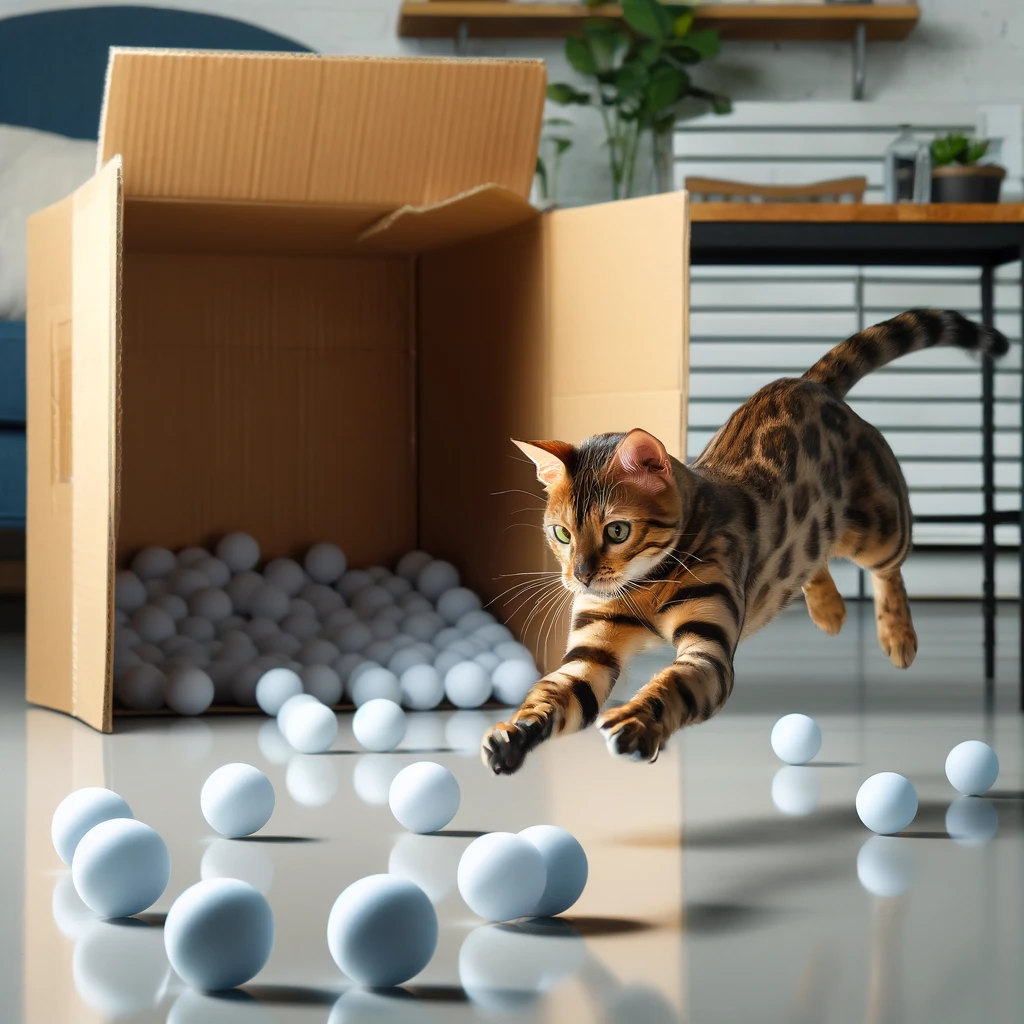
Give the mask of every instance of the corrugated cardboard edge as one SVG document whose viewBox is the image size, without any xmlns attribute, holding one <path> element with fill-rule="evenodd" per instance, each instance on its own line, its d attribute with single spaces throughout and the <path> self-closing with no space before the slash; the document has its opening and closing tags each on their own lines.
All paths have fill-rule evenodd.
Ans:
<svg viewBox="0 0 1024 1024">
<path fill-rule="evenodd" d="M 545 65 L 544 60 L 529 58 L 458 57 L 432 56 L 422 56 L 409 54 L 387 56 L 326 54 L 284 51 L 243 51 L 111 46 L 109 50 L 97 136 L 98 140 L 96 171 L 103 167 L 102 155 L 105 149 L 105 132 L 111 88 L 113 67 L 118 55 L 125 54 L 174 55 L 182 56 L 195 55 L 215 55 L 219 58 L 232 59 L 249 59 L 263 57 L 285 58 L 297 61 L 331 61 L 438 64 L 465 63 L 489 65 Z"/>
<path fill-rule="evenodd" d="M 104 732 L 113 732 L 113 663 L 116 622 L 115 617 L 115 596 L 117 533 L 120 516 L 121 484 L 122 398 L 122 307 L 124 252 L 124 214 L 123 169 L 120 158 L 116 157 L 118 196 L 116 227 L 116 240 L 114 336 L 114 354 L 113 429 L 111 456 L 111 517 L 108 552 L 108 592 L 106 669 L 104 689 Z"/>
<path fill-rule="evenodd" d="M 459 243 L 499 232 L 540 216 L 540 212 L 521 196 L 498 184 L 487 183 L 437 203 L 419 206 L 407 205 L 394 210 L 362 232 L 356 242 L 376 251 L 412 253 Z M 489 206 L 484 216 L 467 225 L 458 225 L 455 221 L 461 211 Z M 419 230 L 430 234 L 430 242 L 418 243 L 413 237 Z"/>
</svg>

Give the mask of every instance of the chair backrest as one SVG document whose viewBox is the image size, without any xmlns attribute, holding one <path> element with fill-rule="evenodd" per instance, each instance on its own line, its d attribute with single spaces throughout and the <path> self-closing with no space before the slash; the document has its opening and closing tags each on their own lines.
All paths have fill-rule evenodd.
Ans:
<svg viewBox="0 0 1024 1024">
<path fill-rule="evenodd" d="M 760 203 L 767 202 L 863 202 L 867 184 L 866 176 L 857 176 L 799 185 L 762 185 L 711 178 L 687 176 L 683 185 L 694 201 L 726 201 Z"/>
</svg>

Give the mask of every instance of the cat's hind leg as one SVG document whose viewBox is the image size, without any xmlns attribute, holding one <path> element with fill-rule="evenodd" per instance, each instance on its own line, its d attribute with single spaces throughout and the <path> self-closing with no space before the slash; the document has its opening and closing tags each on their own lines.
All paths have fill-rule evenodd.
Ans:
<svg viewBox="0 0 1024 1024">
<path fill-rule="evenodd" d="M 810 618 L 817 627 L 826 633 L 833 636 L 839 633 L 845 621 L 846 615 L 845 604 L 830 573 L 827 562 L 803 585 L 803 591 Z"/>
</svg>

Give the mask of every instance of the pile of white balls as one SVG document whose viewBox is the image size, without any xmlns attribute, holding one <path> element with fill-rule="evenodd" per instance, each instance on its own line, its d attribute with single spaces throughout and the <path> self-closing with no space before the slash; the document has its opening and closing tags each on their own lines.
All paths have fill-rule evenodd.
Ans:
<svg viewBox="0 0 1024 1024">
<path fill-rule="evenodd" d="M 166 845 L 154 830 L 134 819 L 127 803 L 110 789 L 90 788 L 73 792 L 57 807 L 52 824 L 53 843 L 61 859 L 71 865 L 74 887 L 88 907 L 104 918 L 138 915 L 161 897 L 170 877 L 170 861 Z M 268 901 L 254 886 L 235 878 L 210 878 L 188 887 L 173 901 L 164 925 L 164 944 L 171 966 L 190 987 L 208 991 L 225 991 L 248 982 L 265 966 L 273 948 L 276 925 Z M 492 921 L 554 916 L 570 908 L 581 896 L 589 874 L 586 854 L 571 833 L 551 825 L 537 825 L 518 833 L 486 833 L 465 850 L 458 867 L 458 888 L 471 910 Z M 349 885 L 335 900 L 327 924 L 327 946 L 338 967 L 359 984 L 376 987 L 400 985 L 420 972 L 433 957 L 438 941 L 438 919 L 431 900 L 419 886 L 392 873 L 367 876 Z M 210 827 L 229 840 L 251 835 L 267 824 L 276 806 L 273 786 L 264 773 L 251 765 L 232 762 L 213 771 L 201 789 L 200 808 Z M 392 782 L 388 802 L 397 821 L 412 832 L 425 835 L 445 827 L 458 812 L 461 796 L 458 783 L 449 770 L 431 761 L 408 765 Z"/>
<path fill-rule="evenodd" d="M 182 715 L 200 715 L 212 705 L 256 706 L 258 682 L 271 670 L 287 668 L 299 677 L 303 691 L 329 707 L 348 699 L 357 707 L 382 698 L 415 710 L 433 709 L 446 699 L 457 708 L 475 708 L 491 700 L 517 706 L 540 676 L 531 653 L 487 610 L 474 592 L 461 586 L 457 568 L 422 551 L 408 552 L 393 570 L 380 566 L 349 570 L 345 553 L 333 543 L 316 543 L 301 562 L 286 558 L 273 558 L 258 571 L 262 556 L 257 541 L 244 532 L 224 536 L 212 552 L 194 546 L 175 553 L 160 547 L 144 547 L 115 578 L 114 692 L 124 707 L 147 712 L 166 707 Z"/>
<path fill-rule="evenodd" d="M 878 835 L 891 836 L 907 828 L 917 815 L 919 800 L 913 784 L 904 776 L 893 772 L 881 772 L 871 776 L 862 783 L 856 795 L 855 804 L 858 816 L 864 825 Z M 965 797 L 981 796 L 995 784 L 999 770 L 998 758 L 993 749 L 983 741 L 969 740 L 956 745 L 950 752 L 945 763 L 945 773 L 952 787 Z M 778 719 L 772 730 L 770 740 L 775 755 L 789 766 L 803 766 L 813 759 L 821 749 L 822 737 L 820 727 L 811 717 L 800 714 L 790 714 Z M 813 806 L 814 800 L 802 799 L 801 783 L 789 784 L 782 787 L 773 786 L 773 799 L 784 813 L 807 813 Z M 947 830 L 953 839 L 958 837 L 957 812 L 947 815 Z M 782 791 L 776 796 L 776 787 Z"/>
</svg>

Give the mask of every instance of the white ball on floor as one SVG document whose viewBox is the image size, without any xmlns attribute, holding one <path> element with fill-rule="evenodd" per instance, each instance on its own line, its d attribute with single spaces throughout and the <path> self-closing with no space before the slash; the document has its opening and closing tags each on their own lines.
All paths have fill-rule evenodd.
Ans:
<svg viewBox="0 0 1024 1024">
<path fill-rule="evenodd" d="M 402 693 L 398 678 L 394 673 L 380 666 L 373 665 L 369 668 L 357 672 L 350 677 L 349 692 L 353 703 L 359 709 L 369 702 L 380 699 L 397 704 L 401 701 Z"/>
<path fill-rule="evenodd" d="M 479 597 L 470 589 L 463 587 L 456 586 L 441 593 L 437 600 L 437 613 L 451 625 L 455 625 L 459 620 L 468 614 L 482 610 L 482 603 Z"/>
<path fill-rule="evenodd" d="M 249 613 L 255 618 L 265 618 L 275 623 L 279 622 L 287 615 L 290 597 L 286 591 L 273 583 L 268 581 L 259 585 L 249 594 L 247 605 Z"/>
<path fill-rule="evenodd" d="M 770 739 L 772 748 L 778 758 L 790 765 L 804 765 L 819 752 L 822 740 L 821 731 L 814 719 L 802 714 L 788 714 L 779 719 L 772 728 Z"/>
<path fill-rule="evenodd" d="M 482 627 L 496 623 L 496 619 L 493 614 L 484 610 L 475 610 L 467 612 L 456 621 L 455 626 L 466 635 L 471 634 L 477 631 Z"/>
<path fill-rule="evenodd" d="M 402 984 L 420 972 L 429 962 L 437 946 L 438 924 L 436 913 L 429 899 L 421 889 L 409 881 L 386 874 L 364 877 L 348 886 L 339 896 L 331 909 L 327 929 L 328 946 L 332 957 L 342 971 L 359 984 L 375 988 L 387 988 Z"/>
<path fill-rule="evenodd" d="M 142 549 L 136 554 L 131 563 L 131 569 L 140 580 L 145 581 L 165 578 L 176 568 L 177 562 L 173 552 L 166 548 L 154 546 L 150 546 Z"/>
<path fill-rule="evenodd" d="M 351 602 L 357 593 L 363 589 L 373 586 L 375 582 L 374 578 L 364 570 L 349 570 L 335 583 L 335 588 L 345 600 Z"/>
<path fill-rule="evenodd" d="M 520 831 L 518 835 L 532 844 L 538 851 L 543 859 L 546 871 L 546 879 L 544 891 L 529 915 L 537 917 L 552 917 L 565 912 L 577 902 L 585 887 L 588 877 L 588 860 L 582 846 L 574 836 L 565 829 L 551 825 L 535 825 Z"/>
<path fill-rule="evenodd" d="M 396 566 L 396 575 L 414 584 L 420 571 L 433 561 L 433 557 L 426 552 L 414 549 L 401 557 Z"/>
<path fill-rule="evenodd" d="M 409 667 L 400 676 L 401 702 L 405 707 L 416 710 L 429 710 L 438 706 L 444 697 L 445 689 L 443 677 L 435 667 L 427 664 L 417 664 Z"/>
<path fill-rule="evenodd" d="M 999 822 L 998 812 L 992 801 L 980 797 L 962 796 L 954 800 L 948 807 L 945 817 L 945 825 L 947 833 L 959 845 L 969 847 L 983 846 L 997 834 Z"/>
<path fill-rule="evenodd" d="M 260 549 L 256 540 L 246 533 L 236 532 L 225 535 L 216 546 L 216 556 L 226 564 L 233 573 L 241 573 L 251 571 L 258 564 L 260 557 Z"/>
<path fill-rule="evenodd" d="M 129 667 L 115 683 L 115 693 L 118 698 L 127 708 L 144 711 L 156 710 L 164 706 L 166 682 L 164 674 L 153 664 L 143 664 Z"/>
<path fill-rule="evenodd" d="M 999 768 L 998 756 L 988 744 L 977 740 L 967 740 L 955 746 L 948 755 L 945 764 L 945 775 L 954 789 L 966 796 L 979 796 L 990 790 L 998 778 Z"/>
<path fill-rule="evenodd" d="M 204 818 L 215 831 L 228 838 L 237 838 L 255 833 L 269 821 L 275 807 L 275 794 L 272 784 L 263 772 L 251 765 L 237 762 L 224 765 L 216 770 L 208 777 L 201 790 L 200 803 Z"/>
<path fill-rule="evenodd" d="M 189 598 L 189 607 L 192 615 L 207 619 L 215 623 L 226 619 L 233 611 L 233 605 L 230 597 L 225 590 L 212 586 L 198 591 Z"/>
<path fill-rule="evenodd" d="M 881 835 L 890 835 L 901 831 L 911 824 L 918 810 L 918 798 L 913 786 L 904 776 L 890 772 L 883 772 L 871 776 L 861 785 L 856 797 L 856 809 L 859 817 L 866 827 Z"/>
<path fill-rule="evenodd" d="M 147 597 L 145 586 L 136 574 L 128 570 L 119 570 L 115 578 L 115 607 L 130 613 L 140 608 L 146 603 Z"/>
<path fill-rule="evenodd" d="M 317 544 L 310 548 L 305 557 L 304 564 L 305 570 L 312 579 L 320 584 L 333 584 L 345 573 L 347 566 L 347 559 L 341 548 L 334 544 L 324 542 Z"/>
<path fill-rule="evenodd" d="M 358 708 L 353 717 L 352 724 L 353 733 L 357 741 L 366 749 L 377 752 L 391 751 L 398 746 L 404 736 L 406 723 L 405 714 L 399 705 L 391 700 L 377 698 L 368 701 Z"/>
<path fill-rule="evenodd" d="M 303 686 L 305 692 L 314 696 L 323 704 L 329 707 L 338 704 L 341 700 L 343 689 L 341 678 L 335 669 L 327 665 L 316 664 L 304 666 L 300 673 Z"/>
<path fill-rule="evenodd" d="M 308 581 L 303 568 L 294 560 L 287 558 L 277 558 L 272 560 L 264 567 L 263 576 L 266 582 L 276 586 L 283 590 L 290 598 L 298 595 Z"/>
<path fill-rule="evenodd" d="M 209 675 L 200 668 L 178 668 L 168 674 L 166 684 L 165 697 L 166 705 L 180 715 L 192 716 L 201 714 L 209 708 L 214 698 L 214 685 Z"/>
<path fill-rule="evenodd" d="M 432 601 L 436 601 L 447 591 L 459 586 L 460 576 L 455 566 L 445 560 L 436 560 L 425 565 L 418 573 L 415 580 L 415 584 L 420 593 Z"/>
<path fill-rule="evenodd" d="M 396 820 L 405 828 L 412 832 L 422 834 L 435 832 L 449 824 L 459 809 L 461 794 L 459 785 L 453 774 L 446 768 L 434 762 L 424 761 L 409 765 L 400 771 L 392 783 L 389 792 L 389 806 Z"/>
<path fill-rule="evenodd" d="M 136 610 L 131 619 L 131 627 L 140 637 L 144 641 L 150 643 L 159 643 L 174 635 L 176 631 L 176 624 L 169 614 L 158 607 L 151 605 L 146 605 Z"/>
<path fill-rule="evenodd" d="M 504 661 L 518 660 L 530 665 L 535 666 L 535 660 L 531 651 L 524 645 L 514 640 L 500 640 L 493 645 L 493 653 Z M 482 631 L 478 630 L 473 636 L 478 640 L 486 642 L 486 637 L 481 636 Z M 500 628 L 507 631 L 506 627 L 501 626 Z"/>
<path fill-rule="evenodd" d="M 134 818 L 128 803 L 118 794 L 104 787 L 85 787 L 75 790 L 63 799 L 54 812 L 51 825 L 51 837 L 55 850 L 64 864 L 70 866 L 77 846 L 84 835 L 96 825 L 104 821 L 119 818 Z"/>
<path fill-rule="evenodd" d="M 546 871 L 544 859 L 538 849 L 526 839 L 508 832 L 492 832 L 475 839 L 467 848 L 460 859 L 457 877 L 459 892 L 471 910 L 483 918 L 497 922 L 508 921 L 531 915 L 544 893 L 546 882 Z"/>
<path fill-rule="evenodd" d="M 173 903 L 164 923 L 165 948 L 172 967 L 186 983 L 196 989 L 218 991 L 234 988 L 252 979 L 266 964 L 274 945 L 274 919 L 269 903 L 253 886 L 234 878 L 219 878 L 200 882 L 185 890 Z"/>
<path fill-rule="evenodd" d="M 354 623 L 339 630 L 334 636 L 334 641 L 339 650 L 343 653 L 354 653 L 362 650 L 373 642 L 373 635 L 368 626 L 362 623 Z"/>
<path fill-rule="evenodd" d="M 167 578 L 169 590 L 173 594 L 186 599 L 196 592 L 209 586 L 209 582 L 206 576 L 195 568 L 180 565 Z"/>
<path fill-rule="evenodd" d="M 165 843 L 154 829 L 132 818 L 122 817 L 100 822 L 87 832 L 78 843 L 72 861 L 72 878 L 77 892 L 85 904 L 99 915 L 108 918 L 128 917 L 142 912 L 158 900 L 168 884 L 170 871 L 170 857 Z"/>
<path fill-rule="evenodd" d="M 460 708 L 475 708 L 485 703 L 491 695 L 492 689 L 491 677 L 485 668 L 471 660 L 455 665 L 445 676 L 445 693 L 452 704 Z"/>
<path fill-rule="evenodd" d="M 520 659 L 502 661 L 493 671 L 491 676 L 494 694 L 497 700 L 506 705 L 519 706 L 525 699 L 530 689 L 542 677 L 532 662 L 528 663 Z"/>
<path fill-rule="evenodd" d="M 268 671 L 258 680 L 255 690 L 256 702 L 265 713 L 275 717 L 286 700 L 303 692 L 302 680 L 296 672 L 286 668 L 275 668 Z"/>
<path fill-rule="evenodd" d="M 821 790 L 819 778 L 814 769 L 806 766 L 787 765 L 777 770 L 773 778 L 771 788 L 771 797 L 774 805 L 783 814 L 796 817 L 810 814 L 819 806 L 821 798 Z"/>
<path fill-rule="evenodd" d="M 891 836 L 877 835 L 867 840 L 860 849 L 857 858 L 857 874 L 862 887 L 871 894 L 883 897 L 892 897 L 901 895 L 909 889 L 916 870 L 916 861 L 911 843 L 905 839 Z"/>
<path fill-rule="evenodd" d="M 337 738 L 338 730 L 337 717 L 332 709 L 313 698 L 292 710 L 282 722 L 279 714 L 279 724 L 287 740 L 299 752 L 309 754 L 319 754 L 328 751 Z"/>
<path fill-rule="evenodd" d="M 291 715 L 299 708 L 307 704 L 319 704 L 318 699 L 311 694 L 303 692 L 288 698 L 280 707 L 276 717 L 279 730 L 287 739 L 287 723 Z"/>
</svg>

